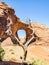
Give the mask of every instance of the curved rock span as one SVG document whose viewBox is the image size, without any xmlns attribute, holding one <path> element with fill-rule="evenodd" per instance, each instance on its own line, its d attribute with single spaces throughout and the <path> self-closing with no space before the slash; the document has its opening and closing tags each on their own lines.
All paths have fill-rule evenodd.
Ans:
<svg viewBox="0 0 49 65">
<path fill-rule="evenodd" d="M 10 36 L 13 40 L 14 38 L 11 36 L 6 34 L 9 30 L 8 28 L 9 28 L 12 30 L 12 34 L 16 35 L 18 38 L 17 32 L 18 30 L 22 30 L 22 29 L 26 31 L 27 37 L 27 39 L 31 37 L 31 33 L 33 32 L 32 29 L 29 28 L 29 24 L 24 23 L 19 19 L 21 18 L 18 18 L 15 14 L 15 13 L 14 9 L 10 7 L 6 4 L 4 2 L 0 2 L 0 38 L 6 38 Z M 8 29 L 8 31 L 6 30 Z M 10 27 L 10 26 L 11 26 L 12 27 Z M 5 32 L 6 32 L 6 33 L 5 33 Z"/>
</svg>

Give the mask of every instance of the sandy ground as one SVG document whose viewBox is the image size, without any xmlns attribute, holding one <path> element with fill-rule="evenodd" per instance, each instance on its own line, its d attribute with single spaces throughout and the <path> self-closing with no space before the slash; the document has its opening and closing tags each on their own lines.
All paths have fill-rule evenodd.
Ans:
<svg viewBox="0 0 49 65">
<path fill-rule="evenodd" d="M 41 60 L 46 61 L 48 64 L 49 65 L 49 47 L 47 46 L 40 46 L 32 45 L 28 47 L 28 49 L 27 60 L 29 60 L 33 58 L 34 57 Z M 19 46 L 5 46 L 3 47 L 6 53 L 3 60 L 11 59 L 9 60 L 12 61 L 10 60 L 14 61 L 12 60 L 17 61 L 23 61 L 19 58 L 22 57 L 23 57 L 23 49 Z M 12 50 L 11 51 L 11 49 L 12 49 Z M 10 52 L 9 53 L 9 51 L 10 51 Z M 5 58 L 6 57 L 8 58 Z"/>
<path fill-rule="evenodd" d="M 46 61 L 48 64 L 49 65 L 49 47 L 45 46 L 34 46 L 36 45 L 28 47 L 28 52 L 27 59 L 32 59 L 30 58 L 34 57 L 41 60 Z M 29 55 L 29 53 L 30 53 L 30 54 Z"/>
</svg>

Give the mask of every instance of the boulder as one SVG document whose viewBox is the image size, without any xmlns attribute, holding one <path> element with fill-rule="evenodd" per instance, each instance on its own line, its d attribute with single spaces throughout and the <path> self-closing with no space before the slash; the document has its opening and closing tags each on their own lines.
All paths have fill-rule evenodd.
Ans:
<svg viewBox="0 0 49 65">
<path fill-rule="evenodd" d="M 1 44 L 1 46 L 9 46 L 13 45 L 13 43 L 10 37 L 8 37 L 8 38 L 4 40 Z"/>
</svg>

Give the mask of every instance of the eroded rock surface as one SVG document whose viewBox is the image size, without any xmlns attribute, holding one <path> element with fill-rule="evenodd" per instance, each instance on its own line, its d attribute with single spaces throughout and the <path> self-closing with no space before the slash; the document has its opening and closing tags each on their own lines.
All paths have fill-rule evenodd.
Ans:
<svg viewBox="0 0 49 65">
<path fill-rule="evenodd" d="M 6 38 L 10 36 L 13 40 L 15 38 L 8 34 L 7 36 L 7 28 L 8 30 L 9 26 L 12 26 L 10 28 L 12 32 L 12 34 L 16 35 L 18 38 L 17 31 L 21 29 L 22 29 L 26 31 L 27 37 L 27 38 L 31 36 L 30 35 L 33 31 L 29 28 L 28 27 L 29 25 L 25 23 L 24 23 L 19 19 L 21 18 L 18 18 L 15 14 L 15 13 L 14 9 L 13 9 L 7 5 L 3 2 L 0 2 L 0 12 L 1 10 L 0 15 L 0 38 Z"/>
<path fill-rule="evenodd" d="M 32 23 L 32 24 L 34 27 L 34 31 L 36 35 L 38 37 L 38 41 L 37 39 L 35 43 L 36 44 L 39 45 L 37 44 L 41 45 L 45 45 L 49 46 L 49 28 L 44 25 L 36 23 Z"/>
<path fill-rule="evenodd" d="M 10 37 L 8 37 L 8 38 L 4 40 L 1 44 L 1 46 L 12 46 L 13 44 L 13 43 Z"/>
</svg>

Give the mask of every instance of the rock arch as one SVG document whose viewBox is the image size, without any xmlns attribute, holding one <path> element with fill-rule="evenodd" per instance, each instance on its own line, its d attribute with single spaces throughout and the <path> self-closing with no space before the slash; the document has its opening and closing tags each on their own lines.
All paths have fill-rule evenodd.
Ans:
<svg viewBox="0 0 49 65">
<path fill-rule="evenodd" d="M 14 9 L 11 8 L 11 7 L 10 7 L 3 2 L 0 2 L 0 10 L 1 12 L 0 12 L 0 24 L 1 24 L 1 26 L 0 26 L 0 36 L 1 38 L 7 38 L 9 35 L 8 35 L 5 32 L 7 30 L 7 25 L 6 25 L 8 21 L 12 21 L 13 24 L 11 25 L 12 34 L 16 35 L 18 37 L 16 33 L 18 30 L 22 29 L 22 30 L 25 30 L 26 31 L 26 35 L 27 35 L 27 41 L 30 38 L 33 31 L 32 31 L 32 29 L 29 28 L 29 24 L 24 23 L 15 15 L 15 12 Z M 11 38 L 14 39 L 12 36 L 10 36 Z M 9 17 L 9 20 L 7 21 L 7 19 Z M 2 25 L 2 22 L 5 23 Z M 2 17 L 2 20 L 1 20 L 1 17 Z M 3 19 L 5 19 L 3 20 Z M 1 29 L 3 29 L 1 30 Z M 5 20 L 6 20 L 6 21 Z M 4 25 L 5 24 L 5 25 Z"/>
</svg>

